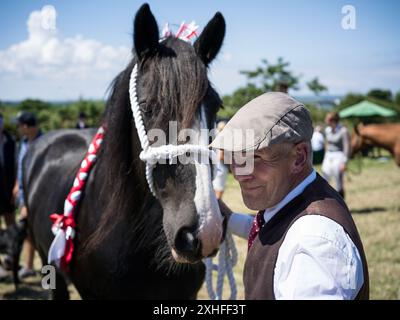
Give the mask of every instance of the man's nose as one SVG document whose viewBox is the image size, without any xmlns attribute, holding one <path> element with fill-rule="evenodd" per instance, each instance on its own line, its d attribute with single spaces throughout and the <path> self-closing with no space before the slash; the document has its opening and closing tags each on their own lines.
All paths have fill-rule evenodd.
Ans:
<svg viewBox="0 0 400 320">
<path fill-rule="evenodd" d="M 232 174 L 233 174 L 235 179 L 239 182 L 242 182 L 247 181 L 252 179 L 254 177 L 250 174 L 243 174 L 240 169 L 244 167 L 244 165 L 239 165 L 234 162 L 232 162 L 231 167 Z"/>
</svg>

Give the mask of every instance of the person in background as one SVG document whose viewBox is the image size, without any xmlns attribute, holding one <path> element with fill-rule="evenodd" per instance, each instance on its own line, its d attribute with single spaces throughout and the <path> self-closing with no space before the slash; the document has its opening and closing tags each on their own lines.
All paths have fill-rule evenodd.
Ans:
<svg viewBox="0 0 400 320">
<path fill-rule="evenodd" d="M 7 227 L 15 223 L 14 209 L 13 188 L 16 177 L 16 146 L 15 141 L 11 135 L 4 129 L 4 119 L 2 114 L 0 112 L 0 216 L 3 216 Z"/>
<path fill-rule="evenodd" d="M 0 228 L 2 223 L 1 218 L 3 217 L 7 228 L 15 223 L 15 205 L 13 195 L 13 188 L 16 177 L 16 146 L 15 141 L 11 135 L 4 129 L 4 117 L 0 112 Z M 0 260 L 0 281 L 8 277 L 6 270 L 8 265 L 10 265 L 10 257 L 6 256 L 4 259 L 5 267 L 4 269 Z"/>
<path fill-rule="evenodd" d="M 213 186 L 217 199 L 221 199 L 224 192 L 227 178 L 229 171 L 228 167 L 224 162 L 223 151 L 219 150 L 217 151 L 218 161 L 214 167 L 214 173 Z M 221 132 L 224 127 L 226 123 L 227 122 L 221 121 L 220 121 L 217 126 L 217 132 Z"/>
<path fill-rule="evenodd" d="M 321 164 L 323 160 L 325 151 L 325 140 L 324 136 L 322 132 L 322 127 L 318 125 L 317 125 L 314 130 L 313 135 L 311 140 L 311 144 L 313 152 L 313 164 L 316 165 Z"/>
<path fill-rule="evenodd" d="M 21 139 L 18 156 L 18 160 L 17 179 L 14 188 L 14 194 L 18 201 L 18 205 L 20 209 L 20 219 L 26 219 L 28 215 L 28 211 L 24 201 L 23 178 L 23 159 L 31 144 L 42 135 L 41 131 L 38 125 L 36 117 L 32 112 L 22 112 L 17 116 L 18 125 L 18 129 Z M 24 244 L 24 250 L 26 254 L 26 266 L 21 268 L 19 271 L 19 277 L 24 278 L 36 275 L 36 274 L 33 268 L 35 250 L 31 240 L 28 237 Z"/>
<path fill-rule="evenodd" d="M 326 150 L 321 169 L 324 178 L 329 181 L 332 177 L 335 182 L 335 188 L 343 198 L 345 197 L 344 178 L 344 174 L 347 168 L 347 163 L 350 156 L 351 149 L 350 144 L 350 136 L 347 128 L 340 123 L 339 113 L 335 112 L 329 112 L 326 116 L 325 121 L 327 125 L 325 130 Z"/>
<path fill-rule="evenodd" d="M 86 123 L 86 114 L 84 112 L 80 112 L 78 121 L 76 125 L 76 129 L 83 129 L 88 128 L 87 124 Z"/>
</svg>

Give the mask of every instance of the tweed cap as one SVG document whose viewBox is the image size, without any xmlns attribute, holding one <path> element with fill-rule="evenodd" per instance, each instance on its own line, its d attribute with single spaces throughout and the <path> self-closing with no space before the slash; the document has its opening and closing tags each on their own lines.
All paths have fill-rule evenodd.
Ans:
<svg viewBox="0 0 400 320">
<path fill-rule="evenodd" d="M 291 142 L 296 143 L 302 141 L 310 141 L 313 133 L 313 128 L 310 113 L 304 105 L 287 94 L 280 92 L 268 92 L 257 97 L 246 104 L 235 114 L 225 126 L 223 130 L 219 133 L 211 144 L 211 147 L 233 152 L 244 151 L 252 151 L 271 146 L 275 144 L 286 142 Z"/>
</svg>

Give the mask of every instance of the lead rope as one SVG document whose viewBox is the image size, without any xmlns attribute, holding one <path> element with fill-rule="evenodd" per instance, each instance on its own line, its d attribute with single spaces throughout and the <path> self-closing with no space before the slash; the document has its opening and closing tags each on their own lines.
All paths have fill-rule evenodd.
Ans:
<svg viewBox="0 0 400 320">
<path fill-rule="evenodd" d="M 237 288 L 236 283 L 233 272 L 233 267 L 237 264 L 237 260 L 238 256 L 236 247 L 231 232 L 226 233 L 225 241 L 221 244 L 220 249 L 218 256 L 218 265 L 214 264 L 212 258 L 205 258 L 206 270 L 206 283 L 207 291 L 211 300 L 223 300 L 223 291 L 224 279 L 227 275 L 231 293 L 229 299 L 232 300 L 236 300 L 237 294 Z M 216 291 L 214 290 L 213 283 L 213 271 L 217 271 L 217 282 Z"/>
<path fill-rule="evenodd" d="M 142 148 L 139 158 L 146 163 L 146 179 L 150 190 L 153 196 L 157 198 L 154 187 L 152 172 L 157 161 L 161 159 L 172 159 L 187 152 L 199 154 L 202 156 L 206 156 L 216 162 L 217 157 L 214 151 L 209 149 L 207 146 L 190 144 L 176 145 L 169 144 L 157 147 L 150 146 L 143 120 L 138 103 L 136 87 L 137 73 L 137 64 L 135 64 L 132 70 L 129 86 L 130 102 L 134 121 Z M 233 239 L 231 234 L 227 231 L 225 241 L 220 245 L 219 260 L 219 265 L 214 265 L 211 258 L 204 259 L 206 267 L 206 281 L 207 291 L 211 300 L 222 299 L 223 283 L 225 275 L 227 275 L 231 290 L 230 300 L 236 299 L 237 292 L 235 280 L 233 273 L 233 267 L 237 262 L 237 253 Z M 213 289 L 212 276 L 213 269 L 217 270 L 217 292 L 215 293 Z"/>
</svg>

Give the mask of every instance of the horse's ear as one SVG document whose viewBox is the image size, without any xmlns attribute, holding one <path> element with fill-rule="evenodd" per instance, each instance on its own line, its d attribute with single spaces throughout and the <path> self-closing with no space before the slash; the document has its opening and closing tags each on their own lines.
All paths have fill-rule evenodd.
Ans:
<svg viewBox="0 0 400 320">
<path fill-rule="evenodd" d="M 225 20 L 221 13 L 217 12 L 213 18 L 209 22 L 204 29 L 199 38 L 195 41 L 194 46 L 197 53 L 205 64 L 207 65 L 215 58 L 219 51 L 222 45 L 225 34 Z"/>
<path fill-rule="evenodd" d="M 360 131 L 363 127 L 363 125 L 361 122 L 357 124 L 354 126 L 354 132 L 358 135 L 360 135 Z"/>
<path fill-rule="evenodd" d="M 149 5 L 145 2 L 140 8 L 136 14 L 134 22 L 134 43 L 136 54 L 140 60 L 147 56 L 153 54 L 157 50 L 159 43 L 159 32 L 157 23 L 150 9 Z"/>
</svg>

